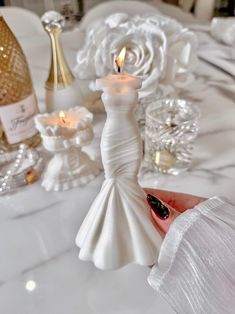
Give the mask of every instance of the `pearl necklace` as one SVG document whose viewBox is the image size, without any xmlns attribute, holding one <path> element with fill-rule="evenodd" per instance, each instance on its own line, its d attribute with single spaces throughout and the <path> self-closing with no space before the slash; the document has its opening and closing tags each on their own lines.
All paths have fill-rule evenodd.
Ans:
<svg viewBox="0 0 235 314">
<path fill-rule="evenodd" d="M 15 161 L 11 167 L 7 170 L 5 174 L 0 174 L 0 195 L 3 194 L 8 193 L 17 188 L 24 185 L 30 184 L 38 180 L 42 171 L 44 167 L 43 161 L 39 154 L 35 149 L 29 148 L 24 144 L 20 144 L 18 151 L 11 152 L 2 154 L 0 154 L 0 166 L 10 162 Z M 29 161 L 30 165 L 19 172 L 19 170 L 23 164 L 26 159 Z"/>
</svg>

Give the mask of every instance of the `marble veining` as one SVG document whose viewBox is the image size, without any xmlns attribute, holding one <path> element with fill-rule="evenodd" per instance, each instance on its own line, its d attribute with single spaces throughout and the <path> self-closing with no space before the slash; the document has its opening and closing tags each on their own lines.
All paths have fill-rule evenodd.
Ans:
<svg viewBox="0 0 235 314">
<path fill-rule="evenodd" d="M 30 216 L 40 213 L 42 211 L 44 211 L 52 207 L 57 206 L 60 204 L 61 206 L 62 201 L 56 201 L 52 203 L 47 205 L 48 206 L 41 207 L 43 208 L 38 208 L 36 209 L 32 212 L 23 213 L 13 217 L 12 219 L 14 220 L 19 219 Z"/>
</svg>

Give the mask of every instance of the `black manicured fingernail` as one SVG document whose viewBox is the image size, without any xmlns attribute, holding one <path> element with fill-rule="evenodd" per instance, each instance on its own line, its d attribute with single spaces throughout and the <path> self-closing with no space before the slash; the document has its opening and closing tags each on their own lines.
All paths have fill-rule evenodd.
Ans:
<svg viewBox="0 0 235 314">
<path fill-rule="evenodd" d="M 151 208 L 154 212 L 159 218 L 164 220 L 168 218 L 170 214 L 169 209 L 157 198 L 150 194 L 147 194 L 147 201 Z"/>
</svg>

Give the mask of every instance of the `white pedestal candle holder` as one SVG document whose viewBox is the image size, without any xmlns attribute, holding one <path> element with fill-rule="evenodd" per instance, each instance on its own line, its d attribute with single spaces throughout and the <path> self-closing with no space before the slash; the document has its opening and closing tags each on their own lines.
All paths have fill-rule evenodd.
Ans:
<svg viewBox="0 0 235 314">
<path fill-rule="evenodd" d="M 101 142 L 101 152 L 105 175 L 105 179 L 100 192 L 94 201 L 76 237 L 76 243 L 80 248 L 79 258 L 88 261 L 92 261 L 96 267 L 105 270 L 111 270 L 119 268 L 131 263 L 147 266 L 154 264 L 156 261 L 162 240 L 160 235 L 153 225 L 151 219 L 149 210 L 145 200 L 145 195 L 141 187 L 139 186 L 137 177 L 142 157 L 141 141 L 138 126 L 135 119 L 134 110 L 137 104 L 138 96 L 136 89 L 141 87 L 141 80 L 127 75 L 112 75 L 106 78 L 97 80 L 97 89 L 103 89 L 102 99 L 107 113 L 107 119 L 103 130 Z"/>
<path fill-rule="evenodd" d="M 91 159 L 86 153 L 82 151 L 82 147 L 90 143 L 93 139 L 92 120 L 93 116 L 85 107 L 74 107 L 67 111 L 62 113 L 62 118 L 59 112 L 40 114 L 35 117 L 36 128 L 41 132 L 42 142 L 46 150 L 54 154 L 53 158 L 49 162 L 41 185 L 48 191 L 63 191 L 74 187 L 83 185 L 87 183 L 98 175 L 100 171 L 97 163 Z"/>
</svg>

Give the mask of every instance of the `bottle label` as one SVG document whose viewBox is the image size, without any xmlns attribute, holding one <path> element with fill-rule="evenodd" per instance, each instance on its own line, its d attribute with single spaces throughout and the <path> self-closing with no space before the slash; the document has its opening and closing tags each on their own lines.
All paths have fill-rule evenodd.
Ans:
<svg viewBox="0 0 235 314">
<path fill-rule="evenodd" d="M 37 104 L 36 99 L 34 94 L 31 94 L 30 96 L 18 102 L 13 104 L 0 107 L 0 119 L 9 144 L 14 144 L 25 140 L 33 136 L 37 133 L 34 122 L 34 117 L 38 112 Z"/>
</svg>

